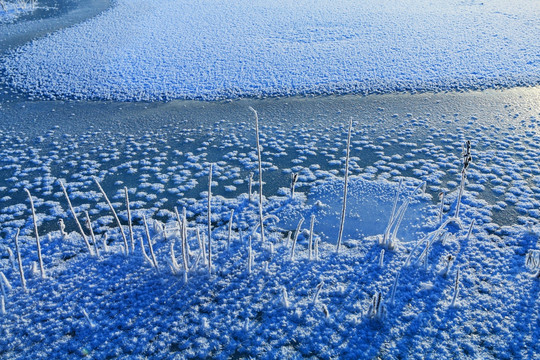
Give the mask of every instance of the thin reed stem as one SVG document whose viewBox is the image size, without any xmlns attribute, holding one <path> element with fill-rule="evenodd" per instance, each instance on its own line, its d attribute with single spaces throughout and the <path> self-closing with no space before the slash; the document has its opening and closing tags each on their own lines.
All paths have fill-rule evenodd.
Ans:
<svg viewBox="0 0 540 360">
<path fill-rule="evenodd" d="M 38 230 L 37 221 L 33 200 L 31 195 L 28 189 L 25 188 L 25 190 L 28 195 L 30 202 L 33 219 L 35 236 L 37 245 L 38 257 L 41 278 L 43 279 L 45 278 L 45 274 L 42 257 L 40 241 Z"/>
<path fill-rule="evenodd" d="M 134 234 L 132 224 L 132 219 L 129 200 L 128 191 L 127 187 L 124 187 L 126 204 L 128 220 L 129 234 L 130 234 L 131 248 L 132 252 L 134 252 L 135 245 Z"/>
<path fill-rule="evenodd" d="M 91 255 L 93 254 L 91 247 L 81 225 L 75 212 L 69 197 L 67 193 L 67 191 L 62 181 L 59 181 L 71 212 L 73 216 L 78 227 L 80 233 L 86 245 L 88 250 Z"/>
<path fill-rule="evenodd" d="M 113 214 L 121 233 L 124 243 L 124 250 L 126 257 L 129 253 L 128 242 L 117 214 L 103 189 L 98 181 L 96 177 L 93 177 L 94 181 L 103 195 L 110 209 Z"/>
<path fill-rule="evenodd" d="M 258 161 L 259 188 L 259 216 L 260 224 L 261 242 L 264 243 L 265 239 L 264 235 L 263 218 L 263 192 L 262 169 L 262 162 L 260 141 L 259 132 L 259 123 L 258 114 L 256 110 L 251 107 L 250 106 L 250 110 L 254 113 L 255 117 L 256 137 L 256 141 Z"/>
<path fill-rule="evenodd" d="M 22 262 L 22 260 L 19 246 L 18 239 L 20 233 L 20 229 L 17 229 L 17 231 L 15 237 L 15 243 L 17 255 L 18 264 L 19 268 L 19 272 L 23 289 L 25 290 L 23 291 L 27 291 L 26 284 Z"/>
<path fill-rule="evenodd" d="M 209 273 L 211 276 L 212 270 L 212 250 L 211 243 L 212 239 L 211 218 L 211 205 L 212 193 L 211 189 L 212 185 L 212 180 L 213 164 L 210 164 L 209 174 L 208 193 L 208 257 Z"/>
<path fill-rule="evenodd" d="M 352 128 L 352 118 L 351 116 L 349 124 L 347 144 L 346 155 L 345 174 L 344 183 L 344 187 L 343 200 L 341 216 L 340 225 L 337 244 L 336 248 L 336 252 L 339 252 L 341 245 L 343 233 L 344 225 L 346 210 L 346 204 L 348 185 L 349 160 L 350 154 L 350 144 Z"/>
</svg>

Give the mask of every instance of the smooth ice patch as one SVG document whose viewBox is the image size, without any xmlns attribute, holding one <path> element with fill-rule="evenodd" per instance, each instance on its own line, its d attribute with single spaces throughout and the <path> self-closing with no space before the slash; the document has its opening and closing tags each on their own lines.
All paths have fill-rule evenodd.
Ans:
<svg viewBox="0 0 540 360">
<path fill-rule="evenodd" d="M 348 188 L 344 234 L 344 240 L 360 240 L 370 236 L 383 234 L 389 222 L 395 197 L 398 189 L 398 184 L 384 180 L 369 180 L 356 176 L 350 178 Z M 315 229 L 328 242 L 335 244 L 338 234 L 343 201 L 343 179 L 334 177 L 321 184 L 313 186 L 308 197 L 308 207 L 302 211 L 297 207 L 292 206 L 284 208 L 282 212 L 277 214 L 285 228 L 294 229 L 300 218 L 304 217 L 305 223 L 309 224 L 311 215 L 315 216 Z M 416 193 L 404 216 L 397 233 L 398 240 L 402 242 L 409 242 L 417 239 L 416 234 L 431 223 L 430 217 L 435 221 L 436 215 L 429 195 Z M 412 182 L 402 187 L 397 205 L 398 209 L 416 187 Z"/>
</svg>

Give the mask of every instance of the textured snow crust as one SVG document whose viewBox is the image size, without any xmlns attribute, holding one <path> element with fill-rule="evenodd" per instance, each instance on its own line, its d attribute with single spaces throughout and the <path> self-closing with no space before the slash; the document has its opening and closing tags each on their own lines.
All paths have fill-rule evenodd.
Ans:
<svg viewBox="0 0 540 360">
<path fill-rule="evenodd" d="M 540 27 L 538 23 L 540 4 L 536 0 L 502 1 L 430 1 L 426 0 L 372 1 L 299 1 L 283 0 L 272 2 L 257 0 L 222 1 L 118 0 L 112 9 L 86 22 L 35 41 L 19 49 L 3 60 L 8 83 L 39 97 L 126 100 L 203 99 L 207 100 L 253 96 L 353 93 L 385 93 L 397 91 L 436 91 L 540 84 Z"/>
</svg>

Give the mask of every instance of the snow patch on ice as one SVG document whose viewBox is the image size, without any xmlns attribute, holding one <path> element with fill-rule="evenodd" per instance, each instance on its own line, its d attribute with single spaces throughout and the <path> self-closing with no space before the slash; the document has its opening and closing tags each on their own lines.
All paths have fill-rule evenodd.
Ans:
<svg viewBox="0 0 540 360">
<path fill-rule="evenodd" d="M 9 83 L 34 95 L 45 97 L 129 100 L 154 100 L 178 98 L 207 100 L 248 96 L 344 93 L 361 93 L 463 89 L 540 84 L 540 29 L 537 25 L 540 4 L 534 0 L 471 2 L 456 0 L 435 3 L 429 0 L 373 1 L 275 1 L 250 0 L 228 1 L 118 0 L 115 7 L 98 17 L 31 43 L 19 49 L 2 61 Z"/>
</svg>

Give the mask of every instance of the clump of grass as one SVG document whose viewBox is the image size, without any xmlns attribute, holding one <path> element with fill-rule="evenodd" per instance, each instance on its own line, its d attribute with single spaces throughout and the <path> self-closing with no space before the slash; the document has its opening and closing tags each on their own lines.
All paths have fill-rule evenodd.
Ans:
<svg viewBox="0 0 540 360">
<path fill-rule="evenodd" d="M 401 273 L 401 271 L 399 271 L 396 276 L 396 278 L 393 284 L 391 294 L 390 303 L 393 304 L 395 300 L 395 295 L 397 287 Z"/>
<path fill-rule="evenodd" d="M 417 186 L 396 212 L 395 210 L 400 191 L 401 185 L 401 181 L 398 187 L 391 217 L 381 241 L 381 244 L 390 250 L 394 249 L 398 246 L 397 235 L 398 230 L 402 222 L 407 209 L 414 195 L 420 190 L 425 191 L 426 182 L 423 182 Z"/>
<path fill-rule="evenodd" d="M 102 239 L 103 249 L 107 254 L 109 251 L 108 241 L 108 237 L 107 233 L 105 233 L 102 235 Z"/>
<path fill-rule="evenodd" d="M 146 252 L 146 251 L 144 247 L 142 235 L 140 238 L 139 236 L 139 241 L 142 255 L 143 255 L 144 260 L 148 263 L 153 267 L 154 266 L 153 262 L 150 258 Z"/>
<path fill-rule="evenodd" d="M 199 228 L 197 226 L 196 228 L 196 234 L 200 249 L 202 253 L 203 264 L 206 264 L 206 242 L 202 239 Z"/>
<path fill-rule="evenodd" d="M 173 274 L 177 275 L 180 271 L 180 267 L 178 263 L 177 262 L 175 254 L 174 247 L 175 242 L 171 240 L 170 245 L 170 256 L 169 265 Z"/>
<path fill-rule="evenodd" d="M 391 228 L 396 214 L 395 214 L 399 197 L 401 190 L 403 179 L 400 179 L 398 187 L 396 191 L 396 194 L 394 199 L 393 206 L 390 218 L 384 234 L 383 237 L 382 244 L 386 245 L 389 240 Z"/>
<path fill-rule="evenodd" d="M 15 257 L 10 247 L 6 247 L 11 265 L 14 271 L 15 269 L 16 271 Z"/>
</svg>

